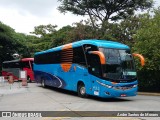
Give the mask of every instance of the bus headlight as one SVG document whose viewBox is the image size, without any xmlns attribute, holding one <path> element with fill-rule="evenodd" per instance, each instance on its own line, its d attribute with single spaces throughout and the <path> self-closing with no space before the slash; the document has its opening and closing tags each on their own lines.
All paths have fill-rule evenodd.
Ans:
<svg viewBox="0 0 160 120">
<path fill-rule="evenodd" d="M 112 88 L 113 86 L 108 85 L 100 82 L 97 80 L 97 84 L 98 83 L 103 86 L 108 88 Z"/>
<path fill-rule="evenodd" d="M 111 88 L 113 87 L 109 85 L 105 85 L 105 87 L 110 88 Z"/>
<path fill-rule="evenodd" d="M 137 85 L 133 85 L 133 88 L 137 87 Z"/>
</svg>

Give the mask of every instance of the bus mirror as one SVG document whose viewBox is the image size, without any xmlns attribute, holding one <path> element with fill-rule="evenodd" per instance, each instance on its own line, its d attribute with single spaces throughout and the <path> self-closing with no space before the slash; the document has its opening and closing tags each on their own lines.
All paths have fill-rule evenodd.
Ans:
<svg viewBox="0 0 160 120">
<path fill-rule="evenodd" d="M 106 64 L 106 62 L 105 57 L 103 53 L 99 51 L 91 51 L 87 52 L 90 54 L 94 54 L 99 56 L 101 64 Z"/>
<path fill-rule="evenodd" d="M 141 63 L 142 68 L 145 64 L 145 60 L 143 56 L 141 54 L 133 53 L 132 55 L 136 57 L 140 57 L 139 58 L 141 62 Z"/>
</svg>

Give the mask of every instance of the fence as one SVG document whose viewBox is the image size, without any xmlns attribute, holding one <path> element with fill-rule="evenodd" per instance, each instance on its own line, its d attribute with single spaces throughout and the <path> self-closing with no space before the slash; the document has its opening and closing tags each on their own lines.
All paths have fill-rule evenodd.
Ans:
<svg viewBox="0 0 160 120">
<path fill-rule="evenodd" d="M 10 86 L 11 89 L 11 85 L 14 84 L 15 81 L 14 80 L 13 76 L 0 76 L 0 86 L 4 86 L 9 84 Z M 19 74 L 19 81 L 18 79 L 19 86 L 20 88 L 20 81 L 22 81 L 21 84 L 23 86 L 28 86 L 27 80 L 26 71 L 20 71 Z"/>
</svg>

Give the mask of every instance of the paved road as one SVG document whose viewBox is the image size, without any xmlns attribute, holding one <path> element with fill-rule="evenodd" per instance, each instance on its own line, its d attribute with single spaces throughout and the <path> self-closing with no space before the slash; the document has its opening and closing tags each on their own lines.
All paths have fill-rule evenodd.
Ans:
<svg viewBox="0 0 160 120">
<path fill-rule="evenodd" d="M 76 93 L 68 91 L 52 88 L 42 88 L 41 85 L 34 83 L 29 83 L 28 87 L 23 87 L 16 83 L 15 82 L 13 86 L 10 86 L 6 83 L 5 85 L 1 85 L 0 88 L 0 111 L 160 111 L 160 97 L 158 96 L 147 96 L 139 95 L 135 97 L 129 97 L 113 99 L 103 99 L 95 97 L 90 96 L 86 99 L 78 97 Z M 110 120 L 114 119 L 131 120 L 147 120 L 145 119 L 149 120 L 151 119 L 150 117 L 140 118 L 130 118 L 126 117 L 128 118 L 106 118 Z M 75 120 L 74 119 L 80 120 L 78 119 L 87 119 L 85 120 L 91 119 L 86 117 L 82 118 L 78 118 L 68 117 L 63 119 Z M 63 118 L 40 118 L 40 120 L 52 120 L 56 119 L 59 120 Z M 152 120 L 156 120 L 160 119 L 155 117 L 156 118 L 152 118 Z M 105 118 L 97 118 L 100 119 L 107 119 Z M 98 119 L 96 118 L 92 118 L 93 119 Z"/>
</svg>

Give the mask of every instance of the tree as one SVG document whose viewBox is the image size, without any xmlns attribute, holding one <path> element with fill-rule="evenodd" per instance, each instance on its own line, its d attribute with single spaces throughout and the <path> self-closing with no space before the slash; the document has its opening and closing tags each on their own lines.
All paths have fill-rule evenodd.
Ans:
<svg viewBox="0 0 160 120">
<path fill-rule="evenodd" d="M 43 43 L 43 39 L 42 41 L 41 38 L 33 35 L 27 35 L 25 36 L 26 40 L 24 42 L 25 46 L 26 45 L 31 56 L 32 57 L 33 57 L 35 52 L 38 52 L 46 49 L 44 47 L 46 46 L 42 46 L 38 44 L 41 43 Z"/>
<path fill-rule="evenodd" d="M 69 26 L 65 26 L 60 29 L 53 34 L 52 35 L 52 39 L 51 37 L 52 41 L 50 48 L 51 47 L 55 47 L 65 44 L 72 42 L 72 34 L 71 36 L 73 28 L 74 27 L 72 27 L 68 25 Z"/>
<path fill-rule="evenodd" d="M 52 42 L 51 47 L 54 47 L 69 43 L 77 41 L 84 39 L 92 39 L 97 38 L 100 36 L 97 34 L 98 33 L 94 31 L 89 20 L 85 20 L 87 21 L 82 21 L 74 23 L 73 22 L 73 26 L 65 26 L 60 29 L 53 34 L 52 38 Z"/>
<path fill-rule="evenodd" d="M 11 36 L 14 31 L 13 29 L 8 26 L 7 26 L 0 22 L 0 62 L 1 64 L 3 60 L 4 61 L 6 57 L 9 59 L 13 58 L 11 57 L 12 56 L 8 54 L 12 53 L 11 54 L 13 53 L 12 40 L 10 36 Z"/>
<path fill-rule="evenodd" d="M 59 11 L 63 13 L 67 12 L 68 11 L 74 14 L 79 15 L 83 15 L 81 16 L 87 15 L 90 17 L 93 27 L 95 27 L 94 18 L 94 17 L 101 21 L 101 23 L 102 23 L 109 20 L 113 20 L 113 21 L 126 18 L 129 16 L 134 14 L 134 10 L 135 11 L 139 9 L 144 10 L 151 7 L 153 3 L 153 0 L 58 0 L 62 3 L 61 4 L 58 8 Z"/>
<path fill-rule="evenodd" d="M 133 37 L 136 33 L 136 32 L 141 26 L 141 20 L 140 22 L 141 16 L 139 15 L 135 15 L 131 16 L 127 18 L 122 20 L 118 23 L 113 22 L 111 23 L 107 22 L 109 21 L 104 22 L 103 26 L 100 28 L 99 29 L 99 35 L 101 36 L 100 39 L 104 39 L 118 41 L 125 44 L 128 44 L 129 46 L 133 46 L 133 45 L 135 41 Z"/>
<path fill-rule="evenodd" d="M 159 29 L 160 23 L 160 9 L 158 12 L 157 10 L 153 13 L 155 13 L 154 17 L 148 14 L 145 14 L 141 20 L 142 21 L 141 24 L 142 24 L 140 29 L 137 31 L 135 36 L 134 37 L 135 41 L 136 39 L 136 43 L 134 45 L 134 51 L 141 53 L 145 56 L 147 64 L 146 63 L 146 68 L 149 70 L 158 70 L 160 66 L 160 48 L 159 50 L 160 44 L 160 27 Z"/>
<path fill-rule="evenodd" d="M 55 27 L 56 29 L 57 25 L 53 25 L 49 24 L 47 25 L 41 25 L 34 27 L 34 31 L 33 32 L 29 32 L 36 35 L 39 35 L 43 37 L 46 35 L 51 34 L 57 31 L 56 30 Z"/>
<path fill-rule="evenodd" d="M 50 48 L 52 43 L 52 38 L 56 33 L 57 30 L 56 29 L 57 25 L 53 25 L 49 24 L 47 25 L 42 25 L 36 26 L 35 25 L 34 30 L 33 32 L 29 32 L 31 33 L 39 36 L 40 37 L 32 36 L 27 36 L 30 38 L 27 43 L 28 43 L 28 45 L 32 55 L 33 56 L 35 52 L 37 52 L 45 50 Z"/>
<path fill-rule="evenodd" d="M 91 23 L 90 25 L 90 21 L 88 20 L 83 21 L 82 19 L 82 21 L 74 23 L 73 26 L 74 24 L 74 30 L 73 28 L 72 35 L 73 41 L 78 41 L 84 39 L 96 39 L 97 38 L 98 39 L 99 38 L 98 29 L 100 28 L 96 28 L 96 30 L 93 29 Z"/>
<path fill-rule="evenodd" d="M 141 89 L 151 91 L 151 90 L 160 91 L 160 80 L 159 82 L 160 74 L 160 35 L 160 9 L 157 10 L 156 9 L 152 15 L 152 16 L 148 13 L 143 15 L 141 19 L 141 27 L 136 33 L 134 37 L 134 38 L 136 41 L 134 45 L 133 50 L 134 52 L 141 53 L 145 58 L 146 63 L 144 68 L 138 67 L 139 73 L 138 71 L 139 75 L 140 87 Z M 154 13 L 154 17 L 153 15 Z"/>
<path fill-rule="evenodd" d="M 19 40 L 23 37 L 18 37 L 17 33 L 10 27 L 6 25 L 1 22 L 0 23 L 0 63 L 1 63 L 6 60 L 11 60 L 13 59 L 12 55 L 17 52 L 19 54 L 23 56 L 24 57 L 29 57 L 30 55 L 28 51 L 28 48 Z"/>
</svg>

